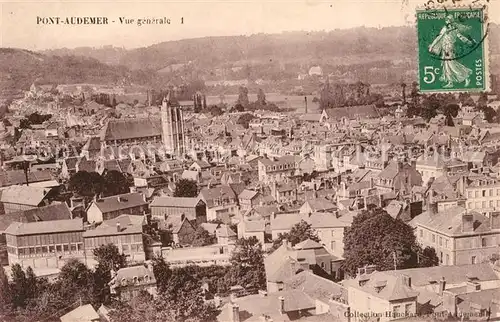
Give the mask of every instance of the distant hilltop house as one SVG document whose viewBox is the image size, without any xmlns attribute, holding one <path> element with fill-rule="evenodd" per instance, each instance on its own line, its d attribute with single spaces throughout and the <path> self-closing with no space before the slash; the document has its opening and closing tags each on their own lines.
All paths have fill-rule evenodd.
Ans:
<svg viewBox="0 0 500 322">
<path fill-rule="evenodd" d="M 310 75 L 308 76 L 314 76 L 314 75 L 318 76 L 322 76 L 323 74 L 323 72 L 320 66 L 312 66 L 309 70 L 308 74 Z"/>
</svg>

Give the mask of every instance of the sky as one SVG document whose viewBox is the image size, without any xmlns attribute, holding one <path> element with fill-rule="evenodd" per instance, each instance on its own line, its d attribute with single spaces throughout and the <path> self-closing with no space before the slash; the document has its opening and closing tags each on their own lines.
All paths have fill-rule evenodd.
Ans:
<svg viewBox="0 0 500 322">
<path fill-rule="evenodd" d="M 285 31 L 313 31 L 341 29 L 363 26 L 375 27 L 415 25 L 415 7 L 423 4 L 428 0 L 302 0 L 272 1 L 258 0 L 236 1 L 232 0 L 186 1 L 60 1 L 20 1 L 8 2 L 0 0 L 0 47 L 9 47 L 39 50 L 58 48 L 95 47 L 110 45 L 119 47 L 134 48 L 147 46 L 164 41 L 213 36 L 249 35 L 259 33 L 279 33 Z M 73 25 L 37 24 L 38 18 L 57 17 L 64 18 L 86 16 L 107 17 L 110 23 L 106 25 Z M 500 0 L 489 0 L 490 21 L 500 22 Z M 166 18 L 171 20 L 170 25 L 162 24 L 137 26 L 137 20 L 146 18 Z M 119 22 L 120 17 L 134 20 L 133 24 L 126 25 Z M 478 0 L 486 4 L 487 0 Z M 474 0 L 459 0 L 465 2 Z"/>
</svg>

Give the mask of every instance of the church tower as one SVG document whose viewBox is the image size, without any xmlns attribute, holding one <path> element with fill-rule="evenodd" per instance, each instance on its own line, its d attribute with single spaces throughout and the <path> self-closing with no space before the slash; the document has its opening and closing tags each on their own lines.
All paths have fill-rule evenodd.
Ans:
<svg viewBox="0 0 500 322">
<path fill-rule="evenodd" d="M 161 108 L 162 139 L 166 153 L 172 156 L 183 157 L 185 153 L 185 146 L 184 123 L 182 111 L 179 106 L 172 106 L 170 98 L 171 92 L 163 100 Z"/>
</svg>

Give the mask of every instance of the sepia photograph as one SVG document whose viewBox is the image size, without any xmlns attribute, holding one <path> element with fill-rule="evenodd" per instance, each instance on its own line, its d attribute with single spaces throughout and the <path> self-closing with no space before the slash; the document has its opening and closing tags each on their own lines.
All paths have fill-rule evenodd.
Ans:
<svg viewBox="0 0 500 322">
<path fill-rule="evenodd" d="M 500 0 L 211 0 L 167 1 L 109 0 L 0 0 L 0 322 L 377 322 L 500 321 Z"/>
</svg>

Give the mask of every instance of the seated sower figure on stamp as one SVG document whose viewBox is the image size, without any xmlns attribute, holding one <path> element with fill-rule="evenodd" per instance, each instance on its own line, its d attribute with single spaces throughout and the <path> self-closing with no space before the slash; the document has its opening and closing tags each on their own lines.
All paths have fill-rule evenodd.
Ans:
<svg viewBox="0 0 500 322">
<path fill-rule="evenodd" d="M 465 83 L 465 87 L 468 87 L 470 83 L 470 76 L 472 75 L 473 71 L 459 62 L 457 56 L 456 58 L 457 49 L 462 43 L 471 46 L 476 45 L 476 41 L 465 35 L 464 34 L 472 28 L 469 26 L 458 23 L 452 15 L 448 15 L 445 20 L 445 24 L 438 35 L 430 45 L 428 49 L 432 53 L 441 57 L 442 61 L 442 73 L 439 81 L 447 83 L 442 87 L 447 88 L 452 88 L 455 83 Z"/>
</svg>

